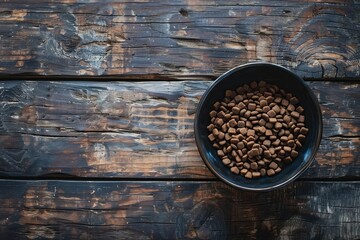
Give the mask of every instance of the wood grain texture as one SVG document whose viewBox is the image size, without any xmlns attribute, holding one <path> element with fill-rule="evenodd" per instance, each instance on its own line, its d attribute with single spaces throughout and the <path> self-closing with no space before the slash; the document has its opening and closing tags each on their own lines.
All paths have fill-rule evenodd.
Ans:
<svg viewBox="0 0 360 240">
<path fill-rule="evenodd" d="M 240 239 L 358 239 L 360 235 L 360 198 L 358 182 L 329 183 L 325 182 L 296 182 L 283 189 L 265 193 L 252 193 L 236 190 L 218 182 L 105 182 L 38 181 L 34 182 L 1 180 L 0 185 L 0 229 L 3 238 L 10 239 Z"/>
<path fill-rule="evenodd" d="M 210 178 L 214 177 L 201 160 L 195 144 L 193 132 L 193 122 L 197 104 L 203 93 L 211 83 L 207 81 L 139 82 L 134 83 L 128 82 L 56 82 L 6 81 L 0 83 L 0 172 L 2 176 L 25 177 L 59 173 L 82 177 L 157 178 Z M 324 128 L 323 139 L 315 161 L 308 171 L 304 174 L 304 178 L 321 178 L 356 177 L 360 176 L 360 138 L 359 134 L 360 114 L 357 103 L 360 102 L 359 85 L 355 83 L 327 82 L 310 82 L 310 86 L 318 97 L 323 113 Z"/>
<path fill-rule="evenodd" d="M 85 3 L 79 0 L 43 1 L 2 1 L 0 8 L 0 74 L 76 75 L 117 76 L 122 78 L 165 79 L 185 79 L 189 76 L 198 79 L 211 79 L 233 67 L 247 62 L 260 60 L 277 63 L 291 68 L 302 77 L 313 78 L 360 78 L 360 61 L 360 2 L 351 0 L 307 1 L 257 1 L 253 0 L 239 1 L 160 1 L 121 1 L 117 2 L 96 0 Z"/>
</svg>

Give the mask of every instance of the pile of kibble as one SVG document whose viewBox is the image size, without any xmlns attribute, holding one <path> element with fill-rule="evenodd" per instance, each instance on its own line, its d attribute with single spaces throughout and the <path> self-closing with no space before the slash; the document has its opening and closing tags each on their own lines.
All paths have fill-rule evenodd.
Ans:
<svg viewBox="0 0 360 240">
<path fill-rule="evenodd" d="M 234 90 L 226 90 L 224 98 L 220 101 L 214 103 L 212 111 L 210 113 L 211 122 L 207 127 L 210 133 L 208 137 L 217 150 L 217 154 L 221 159 L 223 164 L 227 165 L 234 174 L 240 174 L 250 179 L 268 175 L 271 176 L 280 172 L 286 165 L 291 163 L 298 155 L 299 150 L 306 137 L 308 130 L 305 125 L 305 118 L 303 114 L 304 108 L 300 106 L 298 98 L 280 88 L 276 85 L 267 83 L 263 81 L 255 82 L 243 85 Z"/>
</svg>

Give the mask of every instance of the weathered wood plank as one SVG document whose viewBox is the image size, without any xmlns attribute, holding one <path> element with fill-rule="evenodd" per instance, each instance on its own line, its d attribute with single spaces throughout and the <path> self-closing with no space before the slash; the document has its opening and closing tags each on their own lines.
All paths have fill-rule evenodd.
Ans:
<svg viewBox="0 0 360 240">
<path fill-rule="evenodd" d="M 1 1 L 0 12 L 0 74 L 76 75 L 120 75 L 120 77 L 150 79 L 161 77 L 171 79 L 185 79 L 189 76 L 199 79 L 210 79 L 237 65 L 256 60 L 275 62 L 291 68 L 303 77 L 312 78 L 358 78 L 360 74 L 359 60 L 360 56 L 360 6 L 358 1 L 343 0 L 321 1 L 257 1 L 253 0 L 241 1 L 176 1 L 124 1 L 117 2 L 97 0 L 85 3 L 79 0 L 56 1 Z"/>
<path fill-rule="evenodd" d="M 282 189 L 265 193 L 252 193 L 233 189 L 219 182 L 88 182 L 56 181 L 11 181 L 1 180 L 0 185 L 0 226 L 2 237 L 9 239 L 108 239 L 112 238 L 121 239 L 238 239 L 308 239 L 358 239 L 360 235 L 360 187 L 358 182 L 296 182 Z"/>
<path fill-rule="evenodd" d="M 0 175 L 5 176 L 40 176 L 46 174 L 62 173 L 82 177 L 119 177 L 214 178 L 201 160 L 194 141 L 193 128 L 194 115 L 198 101 L 211 82 L 204 81 L 150 82 L 113 82 L 109 83 L 93 82 L 54 82 L 6 81 L 0 83 Z M 311 82 L 310 85 L 319 99 L 323 113 L 324 125 L 323 139 L 314 163 L 304 176 L 308 178 L 358 177 L 360 173 L 360 139 L 359 135 L 360 117 L 360 110 L 357 104 L 360 100 L 359 87 L 356 83 L 326 82 Z"/>
</svg>

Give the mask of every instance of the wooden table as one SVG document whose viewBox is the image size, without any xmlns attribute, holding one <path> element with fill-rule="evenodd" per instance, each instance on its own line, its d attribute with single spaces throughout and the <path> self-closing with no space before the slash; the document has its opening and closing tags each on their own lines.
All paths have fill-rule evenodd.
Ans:
<svg viewBox="0 0 360 240">
<path fill-rule="evenodd" d="M 64 0 L 46 1 L 2 0 L 0 6 L 0 177 L 0 239 L 360 239 L 360 107 L 360 4 L 358 0 L 260 1 L 251 0 L 241 1 L 144 1 L 128 2 Z M 322 142 L 314 163 L 297 181 L 281 189 L 265 193 L 254 193 L 233 189 L 215 178 L 201 160 L 194 141 L 193 126 L 194 115 L 199 99 L 215 78 L 232 67 L 251 61 L 264 61 L 277 63 L 289 68 L 305 79 L 318 98 L 322 109 L 324 125 Z"/>
</svg>

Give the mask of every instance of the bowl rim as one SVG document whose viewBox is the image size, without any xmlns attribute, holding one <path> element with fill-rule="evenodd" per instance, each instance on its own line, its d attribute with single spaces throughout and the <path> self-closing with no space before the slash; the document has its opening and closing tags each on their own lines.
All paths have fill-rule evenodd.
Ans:
<svg viewBox="0 0 360 240">
<path fill-rule="evenodd" d="M 195 142 L 201 157 L 203 161 L 206 165 L 211 171 L 214 175 L 227 184 L 233 187 L 240 189 L 251 191 L 261 192 L 273 190 L 280 188 L 292 182 L 298 178 L 303 172 L 307 170 L 309 166 L 313 163 L 315 156 L 318 151 L 320 144 L 323 132 L 323 123 L 322 114 L 321 110 L 320 105 L 314 93 L 301 77 L 296 74 L 287 68 L 282 66 L 278 64 L 260 61 L 258 62 L 254 62 L 242 64 L 235 67 L 229 70 L 222 74 L 217 78 L 211 84 L 206 90 L 203 94 L 197 106 L 195 115 L 194 124 Z M 306 89 L 311 99 L 315 104 L 317 118 L 320 120 L 318 130 L 316 133 L 316 138 L 314 150 L 313 150 L 305 163 L 303 167 L 296 171 L 294 175 L 284 181 L 274 185 L 266 187 L 256 187 L 256 188 L 239 185 L 232 182 L 220 175 L 209 162 L 205 155 L 201 150 L 200 143 L 200 138 L 198 122 L 200 109 L 201 109 L 207 97 L 217 84 L 218 83 L 231 74 L 239 70 L 250 67 L 254 67 L 255 66 L 269 66 L 279 68 L 287 72 L 302 83 Z"/>
</svg>

